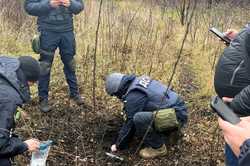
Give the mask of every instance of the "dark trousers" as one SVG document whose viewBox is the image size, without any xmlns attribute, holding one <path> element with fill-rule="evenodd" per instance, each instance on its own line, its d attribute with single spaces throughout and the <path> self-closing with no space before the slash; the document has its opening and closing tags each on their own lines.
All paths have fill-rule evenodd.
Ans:
<svg viewBox="0 0 250 166">
<path fill-rule="evenodd" d="M 151 127 L 150 128 L 149 133 L 148 131 L 146 138 L 145 136 L 144 143 L 145 145 L 153 148 L 157 148 L 161 147 L 164 143 L 164 141 L 161 134 L 155 130 L 153 126 L 150 126 L 150 125 L 152 120 L 153 120 L 153 113 L 151 112 L 139 112 L 135 114 L 133 120 L 136 127 L 136 132 L 137 136 L 142 137 L 143 137 L 149 126 Z"/>
<path fill-rule="evenodd" d="M 11 166 L 11 164 L 10 159 L 4 159 L 0 158 L 0 166 Z"/>
<path fill-rule="evenodd" d="M 226 164 L 224 165 L 229 166 L 236 166 L 240 165 L 237 163 L 239 162 L 237 157 L 233 152 L 228 144 L 226 144 L 225 147 L 225 162 Z"/>
<path fill-rule="evenodd" d="M 45 51 L 40 54 L 40 60 L 42 71 L 43 69 L 42 74 L 39 80 L 38 88 L 39 92 L 39 97 L 42 99 L 48 99 L 48 91 L 50 79 L 50 70 L 53 62 L 55 50 L 59 47 L 59 53 L 62 61 L 64 65 L 64 72 L 66 79 L 67 82 L 69 86 L 70 94 L 71 97 L 75 96 L 79 94 L 76 75 L 75 72 L 75 63 L 74 59 L 75 51 L 75 39 L 73 31 L 59 33 L 55 32 L 43 31 L 41 33 L 40 39 L 40 43 L 41 49 Z"/>
</svg>

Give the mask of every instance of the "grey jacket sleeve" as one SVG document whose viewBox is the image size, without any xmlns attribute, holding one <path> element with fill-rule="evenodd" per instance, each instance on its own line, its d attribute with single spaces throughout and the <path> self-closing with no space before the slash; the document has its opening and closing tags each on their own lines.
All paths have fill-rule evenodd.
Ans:
<svg viewBox="0 0 250 166">
<path fill-rule="evenodd" d="M 48 13 L 52 8 L 49 3 L 49 0 L 25 0 L 24 7 L 26 12 L 31 15 L 34 16 L 40 16 L 47 15 Z"/>
<path fill-rule="evenodd" d="M 250 85 L 248 86 L 242 90 L 239 94 L 235 96 L 231 104 L 230 105 L 231 108 L 237 113 L 242 115 L 249 116 L 250 114 Z"/>
<path fill-rule="evenodd" d="M 69 10 L 74 14 L 78 14 L 84 9 L 84 5 L 82 0 L 71 0 L 71 5 L 69 6 Z"/>
</svg>

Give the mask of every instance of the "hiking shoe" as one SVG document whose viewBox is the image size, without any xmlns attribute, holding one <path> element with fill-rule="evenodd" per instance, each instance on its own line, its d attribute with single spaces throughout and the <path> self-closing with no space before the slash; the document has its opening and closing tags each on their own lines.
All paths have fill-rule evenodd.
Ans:
<svg viewBox="0 0 250 166">
<path fill-rule="evenodd" d="M 51 109 L 48 103 L 48 100 L 44 99 L 40 101 L 39 105 L 40 111 L 46 113 L 50 111 L 51 111 Z"/>
<path fill-rule="evenodd" d="M 84 100 L 83 99 L 80 95 L 77 95 L 69 98 L 75 102 L 75 105 L 76 103 L 79 107 L 80 106 L 84 104 Z"/>
<path fill-rule="evenodd" d="M 145 149 L 140 150 L 139 154 L 142 158 L 147 159 L 151 159 L 156 157 L 163 156 L 167 154 L 167 150 L 165 144 L 164 144 L 159 148 L 155 149 L 151 147 L 143 148 Z"/>
</svg>

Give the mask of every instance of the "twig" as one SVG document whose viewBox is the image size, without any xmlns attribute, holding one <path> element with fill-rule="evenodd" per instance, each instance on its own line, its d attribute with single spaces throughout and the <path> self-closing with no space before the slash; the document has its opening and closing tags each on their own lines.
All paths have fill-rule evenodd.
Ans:
<svg viewBox="0 0 250 166">
<path fill-rule="evenodd" d="M 125 66 L 126 61 L 125 56 L 127 54 L 125 50 L 127 45 L 128 38 L 131 31 L 131 26 L 135 18 L 135 17 L 137 14 L 140 8 L 141 8 L 144 1 L 145 0 L 142 0 L 139 7 L 137 9 L 133 15 L 131 19 L 128 24 L 127 31 L 123 45 L 122 50 L 122 56 L 121 56 L 123 60 L 122 62 L 123 62 L 121 65 L 121 70 L 122 72 L 125 71 L 125 68 L 126 64 Z"/>
<path fill-rule="evenodd" d="M 93 82 L 92 80 L 93 86 L 92 92 L 93 100 L 93 112 L 95 112 L 96 108 L 96 65 L 97 67 L 96 57 L 98 45 L 98 41 L 100 25 L 101 19 L 101 15 L 103 0 L 101 0 L 100 3 L 99 12 L 97 26 L 96 32 L 95 45 L 93 59 Z"/>
<path fill-rule="evenodd" d="M 169 86 L 170 87 L 174 76 L 176 72 L 177 67 L 179 63 L 182 53 L 185 43 L 185 42 L 187 38 L 187 34 L 188 36 L 189 31 L 193 16 L 194 16 L 194 12 L 196 8 L 197 2 L 197 0 L 195 0 L 194 3 L 195 3 L 193 8 L 192 11 L 191 15 L 187 24 L 186 29 L 182 42 L 181 47 L 178 53 L 176 63 L 174 65 L 173 71 L 168 83 L 168 87 L 167 87 L 169 90 Z"/>
<path fill-rule="evenodd" d="M 32 137 L 34 136 L 37 137 L 34 132 L 32 128 L 31 129 L 31 125 L 28 125 L 26 122 L 24 117 L 22 116 L 21 115 L 22 122 L 23 120 L 24 126 L 28 127 L 27 128 L 27 130 L 31 131 L 28 133 L 31 133 Z M 23 108 L 21 109 L 25 111 Z"/>
<path fill-rule="evenodd" d="M 93 87 L 92 91 L 93 101 L 93 112 L 97 111 L 96 110 L 96 67 L 97 65 L 96 58 L 98 43 L 98 37 L 100 25 L 101 19 L 101 15 L 103 0 L 100 0 L 99 10 L 98 19 L 96 32 L 95 45 L 94 53 L 93 58 L 93 64 L 94 62 L 93 71 Z M 96 162 L 96 152 L 94 156 L 94 161 Z M 98 163 L 94 163 L 96 164 Z"/>
</svg>

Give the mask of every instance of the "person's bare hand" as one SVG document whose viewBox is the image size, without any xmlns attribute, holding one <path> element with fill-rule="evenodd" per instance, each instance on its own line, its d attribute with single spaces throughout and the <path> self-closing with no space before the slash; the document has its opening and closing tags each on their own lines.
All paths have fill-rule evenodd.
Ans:
<svg viewBox="0 0 250 166">
<path fill-rule="evenodd" d="M 250 116 L 246 116 L 248 117 L 242 117 L 240 118 L 242 121 L 247 123 L 248 121 L 250 124 Z M 238 124 L 241 125 L 242 125 L 242 123 Z M 244 125 L 244 124 L 243 123 L 243 125 Z"/>
<path fill-rule="evenodd" d="M 69 7 L 71 5 L 71 1 L 69 0 L 61 0 L 62 5 L 66 7 Z"/>
<path fill-rule="evenodd" d="M 228 38 L 232 40 L 237 36 L 238 32 L 237 30 L 233 29 L 229 29 L 225 32 L 224 33 Z"/>
<path fill-rule="evenodd" d="M 21 118 L 26 120 L 30 119 L 30 117 L 28 113 L 24 111 L 20 111 L 21 115 Z"/>
<path fill-rule="evenodd" d="M 28 147 L 28 151 L 32 152 L 37 151 L 38 151 L 40 145 L 40 141 L 36 139 L 30 139 L 23 142 L 26 143 Z"/>
<path fill-rule="evenodd" d="M 57 8 L 60 4 L 61 6 L 61 1 L 59 0 L 50 0 L 50 4 L 53 8 Z"/>
<path fill-rule="evenodd" d="M 111 147 L 111 152 L 117 152 L 117 147 L 114 143 Z"/>
<path fill-rule="evenodd" d="M 226 103 L 231 103 L 233 100 L 233 98 L 227 97 L 222 97 L 222 100 Z"/>
<path fill-rule="evenodd" d="M 235 155 L 239 156 L 240 152 L 240 147 L 244 142 L 246 140 L 250 138 L 250 117 L 243 117 L 245 118 L 241 118 L 241 122 L 236 125 L 230 124 L 230 123 L 225 121 L 220 118 L 219 119 L 219 125 L 223 132 L 223 133 L 225 140 L 229 145 L 233 151 Z"/>
</svg>

